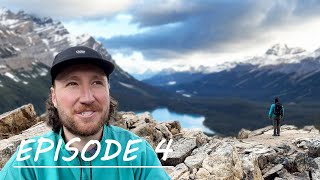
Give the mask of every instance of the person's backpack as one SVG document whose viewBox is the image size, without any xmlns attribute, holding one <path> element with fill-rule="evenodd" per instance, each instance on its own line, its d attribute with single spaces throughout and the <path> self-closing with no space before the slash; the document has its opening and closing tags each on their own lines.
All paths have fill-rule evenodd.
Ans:
<svg viewBox="0 0 320 180">
<path fill-rule="evenodd" d="M 282 116 L 283 115 L 282 104 L 279 102 L 278 101 L 275 105 L 275 107 L 273 111 L 274 115 L 278 116 Z"/>
</svg>

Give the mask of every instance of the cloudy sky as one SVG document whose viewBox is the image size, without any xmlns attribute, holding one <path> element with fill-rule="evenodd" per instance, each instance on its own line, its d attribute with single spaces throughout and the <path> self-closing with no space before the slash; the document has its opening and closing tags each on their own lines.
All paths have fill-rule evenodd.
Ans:
<svg viewBox="0 0 320 180">
<path fill-rule="evenodd" d="M 100 0 L 81 1 L 75 0 L 27 0 L 0 0 L 2 6 L 15 11 L 20 10 L 40 16 L 49 16 L 62 22 L 71 33 L 78 35 L 87 33 L 95 37 L 105 44 L 105 46 L 119 65 L 125 70 L 133 74 L 138 74 L 147 71 L 158 71 L 164 68 L 174 67 L 178 69 L 185 69 L 192 65 L 196 67 L 200 65 L 213 66 L 227 61 L 240 60 L 247 56 L 262 55 L 268 48 L 277 43 L 284 43 L 291 47 L 301 47 L 311 52 L 320 47 L 320 1 L 314 0 L 274 0 L 270 1 L 260 0 L 118 0 L 114 1 Z"/>
</svg>

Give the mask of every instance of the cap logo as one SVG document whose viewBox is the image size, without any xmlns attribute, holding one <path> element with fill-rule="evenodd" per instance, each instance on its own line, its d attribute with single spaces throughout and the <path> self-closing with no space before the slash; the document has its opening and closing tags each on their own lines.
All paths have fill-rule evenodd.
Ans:
<svg viewBox="0 0 320 180">
<path fill-rule="evenodd" d="M 76 50 L 76 54 L 85 54 L 85 50 Z"/>
</svg>

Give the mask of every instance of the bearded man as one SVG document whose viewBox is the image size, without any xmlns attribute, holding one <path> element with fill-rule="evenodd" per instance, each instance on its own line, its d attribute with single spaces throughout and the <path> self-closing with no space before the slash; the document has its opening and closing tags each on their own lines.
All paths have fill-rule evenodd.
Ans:
<svg viewBox="0 0 320 180">
<path fill-rule="evenodd" d="M 108 124 L 109 119 L 115 111 L 116 105 L 109 94 L 109 77 L 114 69 L 114 64 L 108 59 L 102 57 L 100 53 L 90 48 L 82 46 L 77 46 L 66 49 L 55 56 L 51 69 L 52 86 L 50 89 L 50 95 L 47 104 L 47 124 L 52 127 L 52 131 L 40 137 L 31 138 L 31 140 L 23 142 L 5 166 L 0 173 L 0 179 L 10 180 L 25 179 L 48 179 L 52 180 L 65 179 L 71 180 L 76 179 L 118 179 L 122 180 L 135 179 L 171 179 L 162 167 L 155 153 L 150 145 L 144 140 L 126 130 Z M 126 147 L 129 142 L 130 148 Z M 129 153 L 125 151 L 132 149 Z"/>
</svg>

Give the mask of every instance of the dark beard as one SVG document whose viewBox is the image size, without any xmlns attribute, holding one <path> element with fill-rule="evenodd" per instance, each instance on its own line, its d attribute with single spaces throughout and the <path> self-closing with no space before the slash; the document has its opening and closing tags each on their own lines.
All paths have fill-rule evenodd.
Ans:
<svg viewBox="0 0 320 180">
<path fill-rule="evenodd" d="M 101 119 L 97 127 L 98 128 L 90 129 L 85 130 L 87 131 L 82 131 L 77 128 L 77 126 L 76 126 L 74 121 L 70 121 L 69 119 L 66 121 L 61 121 L 63 126 L 70 132 L 75 135 L 78 136 L 82 137 L 86 137 L 94 135 L 98 133 L 101 128 L 102 128 L 106 121 L 105 119 Z"/>
<path fill-rule="evenodd" d="M 108 111 L 104 113 L 104 114 L 100 120 L 95 128 L 82 130 L 78 127 L 74 119 L 69 117 L 62 111 L 57 110 L 59 111 L 59 114 L 60 121 L 65 128 L 74 135 L 82 137 L 86 137 L 94 135 L 98 133 L 107 121 L 108 115 Z M 63 119 L 60 117 L 64 117 Z M 63 115 L 61 114 L 60 113 L 63 113 Z"/>
</svg>

